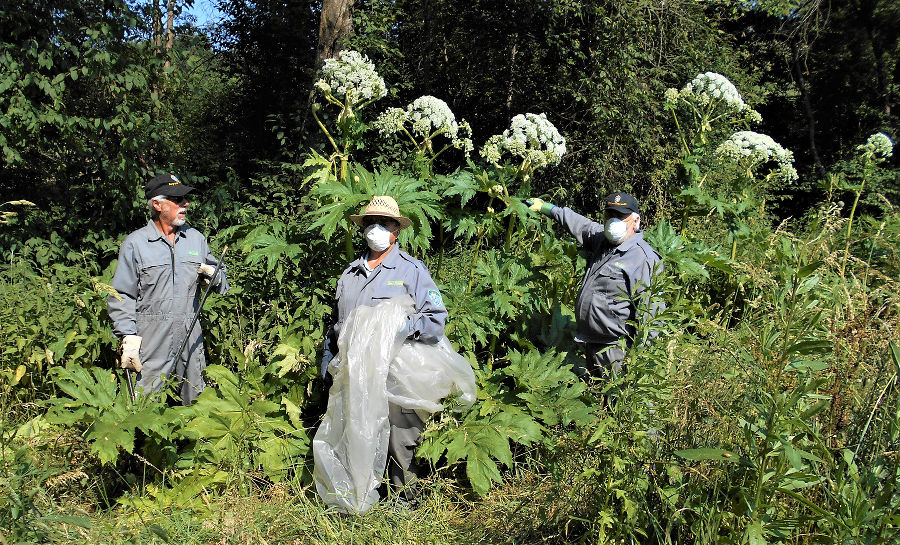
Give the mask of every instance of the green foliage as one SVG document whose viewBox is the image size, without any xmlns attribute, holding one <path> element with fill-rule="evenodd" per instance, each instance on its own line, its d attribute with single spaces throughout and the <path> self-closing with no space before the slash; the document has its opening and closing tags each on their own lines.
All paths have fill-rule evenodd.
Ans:
<svg viewBox="0 0 900 545">
<path fill-rule="evenodd" d="M 314 77 L 308 54 L 315 46 L 319 11 L 305 4 L 223 2 L 228 17 L 211 42 L 190 26 L 180 27 L 170 53 L 155 55 L 139 4 L 36 0 L 0 8 L 0 192 L 11 195 L 0 213 L 0 333 L 6 340 L 0 355 L 0 525 L 21 541 L 109 540 L 111 523 L 130 527 L 121 542 L 154 539 L 263 541 L 236 532 L 262 524 L 239 511 L 243 500 L 273 506 L 266 542 L 304 540 L 315 527 L 324 541 L 368 541 L 361 526 L 330 519 L 310 500 L 308 430 L 321 414 L 323 393 L 316 366 L 337 275 L 362 249 L 349 218 L 375 194 L 391 194 L 414 223 L 400 242 L 429 265 L 450 311 L 446 334 L 477 370 L 479 401 L 466 413 L 435 416 L 417 453 L 448 474 L 464 474 L 473 489 L 417 515 L 381 516 L 389 541 L 460 541 L 701 543 L 832 542 L 892 543 L 898 540 L 898 372 L 900 236 L 895 162 L 855 156 L 853 147 L 871 132 L 896 130 L 897 10 L 883 0 L 855 5 L 605 2 L 356 3 L 352 43 L 376 60 L 394 107 L 432 93 L 473 123 L 476 138 L 502 131 L 516 112 L 546 112 L 565 136 L 570 153 L 559 167 L 536 172 L 515 164 L 486 165 L 415 142 L 415 150 L 376 137 L 358 108 L 305 110 Z M 165 168 L 200 188 L 190 219 L 219 247 L 229 243 L 229 295 L 210 299 L 204 311 L 209 387 L 192 407 L 172 407 L 155 396 L 131 403 L 116 373 L 112 334 L 104 317 L 117 238 L 145 221 L 140 184 L 147 172 Z M 650 299 L 635 302 L 645 310 L 667 303 L 651 324 L 639 323 L 623 372 L 608 381 L 585 383 L 574 375 L 573 306 L 586 264 L 576 245 L 522 203 L 534 193 L 593 217 L 600 211 L 599 194 L 626 189 L 641 199 L 646 237 L 664 259 Z M 794 186 L 715 155 L 717 144 L 754 119 L 707 104 L 664 103 L 665 89 L 708 69 L 727 75 L 766 117 L 766 130 L 797 152 L 797 170 L 830 175 Z M 95 494 L 67 500 L 53 480 L 53 449 L 78 471 L 85 467 Z M 443 520 L 451 512 L 463 519 L 424 536 L 419 526 L 400 538 L 395 522 Z M 302 506 L 309 518 L 279 535 L 285 504 Z M 332 242 L 343 237 L 343 257 Z"/>
<path fill-rule="evenodd" d="M 178 436 L 191 440 L 193 444 L 178 465 L 182 467 L 226 467 L 236 474 L 242 471 L 259 471 L 266 477 L 276 482 L 284 479 L 304 464 L 304 455 L 309 451 L 309 440 L 299 416 L 305 398 L 303 386 L 288 387 L 289 381 L 283 377 L 298 373 L 297 366 L 303 371 L 309 371 L 308 363 L 298 358 L 296 349 L 283 344 L 275 353 L 279 359 L 264 366 L 245 368 L 240 378 L 226 368 L 219 366 L 209 366 L 205 374 L 216 383 L 216 387 L 206 389 L 193 405 L 181 411 L 179 415 L 183 424 L 176 432 Z M 280 400 L 276 396 L 285 391 Z"/>
<path fill-rule="evenodd" d="M 356 229 L 349 216 L 361 213 L 361 209 L 376 195 L 390 195 L 396 200 L 402 213 L 413 221 L 413 227 L 400 233 L 400 243 L 415 251 L 420 251 L 427 247 L 432 236 L 430 221 L 442 215 L 438 195 L 428 189 L 426 182 L 403 174 L 396 173 L 389 167 L 371 172 L 359 165 L 353 165 L 345 184 L 336 177 L 321 174 L 325 166 L 318 164 L 306 180 L 317 182 L 310 193 L 311 203 L 308 219 L 314 220 L 309 229 L 319 229 L 327 241 L 336 231 L 342 231 L 348 240 Z M 351 253 L 347 259 L 355 257 Z"/>
<path fill-rule="evenodd" d="M 449 466 L 464 459 L 466 474 L 475 491 L 484 496 L 494 482 L 503 482 L 497 463 L 512 467 L 514 463 L 510 442 L 524 446 L 539 444 L 552 445 L 556 440 L 551 432 L 556 426 L 585 425 L 592 419 L 593 411 L 582 398 L 585 388 L 561 357 L 552 352 L 541 353 L 533 349 L 525 353 L 510 351 L 505 364 L 494 371 L 484 370 L 477 373 L 478 401 L 461 419 L 445 415 L 441 421 L 427 430 L 417 454 L 436 464 L 444 456 Z"/>
<path fill-rule="evenodd" d="M 86 426 L 85 438 L 90 447 L 90 451 L 98 457 L 103 464 L 114 463 L 119 457 L 120 448 L 129 453 L 134 452 L 136 431 L 140 430 L 146 434 L 164 440 L 169 439 L 174 415 L 166 409 L 166 405 L 161 398 L 153 396 L 138 396 L 136 402 L 132 403 L 125 381 L 124 373 L 120 376 L 107 370 L 96 367 L 90 369 L 74 365 L 55 367 L 50 371 L 58 388 L 69 397 L 54 397 L 47 401 L 48 411 L 46 419 L 53 424 Z"/>
</svg>

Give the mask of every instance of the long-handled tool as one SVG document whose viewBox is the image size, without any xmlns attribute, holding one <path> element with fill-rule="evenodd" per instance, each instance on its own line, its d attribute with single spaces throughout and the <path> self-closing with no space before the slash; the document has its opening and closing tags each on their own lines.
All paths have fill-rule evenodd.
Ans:
<svg viewBox="0 0 900 545">
<path fill-rule="evenodd" d="M 224 258 L 228 248 L 226 245 L 223 250 L 222 255 L 219 260 L 207 286 L 198 308 L 191 322 L 190 326 L 187 330 L 184 340 L 181 345 L 180 349 L 175 353 L 176 363 L 178 358 L 180 358 L 190 338 L 191 333 L 198 320 L 203 308 L 205 302 L 210 292 L 214 282 L 224 262 Z"/>
<path fill-rule="evenodd" d="M 136 400 L 136 396 L 135 392 L 133 379 L 130 368 L 125 368 L 128 389 L 132 403 Z"/>
</svg>

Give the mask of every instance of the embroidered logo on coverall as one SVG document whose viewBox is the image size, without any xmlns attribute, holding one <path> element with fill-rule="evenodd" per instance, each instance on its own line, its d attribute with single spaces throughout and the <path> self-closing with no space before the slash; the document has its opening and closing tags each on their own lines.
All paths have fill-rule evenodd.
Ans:
<svg viewBox="0 0 900 545">
<path fill-rule="evenodd" d="M 191 250 L 191 251 L 188 252 L 189 255 L 198 256 L 200 252 Z"/>
<path fill-rule="evenodd" d="M 436 290 L 428 290 L 428 296 L 432 303 L 437 307 L 443 307 L 443 303 L 441 294 Z"/>
<path fill-rule="evenodd" d="M 403 286 L 404 282 L 401 280 L 391 280 L 386 282 L 387 287 L 388 286 Z"/>
</svg>

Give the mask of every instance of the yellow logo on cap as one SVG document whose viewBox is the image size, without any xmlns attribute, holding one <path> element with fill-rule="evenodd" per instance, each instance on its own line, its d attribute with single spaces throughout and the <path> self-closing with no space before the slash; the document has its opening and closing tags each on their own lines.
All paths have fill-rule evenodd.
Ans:
<svg viewBox="0 0 900 545">
<path fill-rule="evenodd" d="M 180 182 L 171 182 L 167 184 L 170 186 L 179 185 L 182 183 Z"/>
</svg>

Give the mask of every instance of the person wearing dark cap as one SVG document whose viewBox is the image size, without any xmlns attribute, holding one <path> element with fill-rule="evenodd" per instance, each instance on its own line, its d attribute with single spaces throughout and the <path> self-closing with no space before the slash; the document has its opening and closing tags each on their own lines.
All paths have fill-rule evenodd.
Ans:
<svg viewBox="0 0 900 545">
<path fill-rule="evenodd" d="M 599 378 L 608 378 L 610 371 L 620 372 L 625 356 L 620 341 L 624 339 L 626 347 L 632 346 L 635 333 L 633 323 L 640 320 L 646 323 L 663 307 L 662 302 L 654 302 L 649 316 L 637 316 L 636 301 L 646 294 L 653 276 L 661 267 L 661 257 L 644 239 L 640 229 L 639 203 L 630 194 L 615 191 L 604 199 L 605 224 L 596 223 L 566 207 L 557 207 L 536 197 L 527 201 L 531 210 L 545 214 L 563 225 L 588 253 L 586 273 L 575 303 L 575 310 L 577 334 L 575 340 L 582 345 L 586 355 L 586 369 L 576 369 L 577 373 Z"/>
<path fill-rule="evenodd" d="M 193 328 L 189 341 L 181 354 L 174 354 L 182 344 L 193 317 L 197 310 L 204 286 L 211 282 L 215 292 L 226 293 L 228 286 L 224 264 L 213 279 L 217 261 L 210 251 L 205 236 L 185 223 L 189 205 L 188 194 L 195 188 L 183 184 L 174 174 L 160 174 L 147 181 L 144 188 L 152 217 L 147 225 L 128 235 L 122 244 L 112 285 L 118 293 L 108 297 L 108 313 L 112 322 L 115 335 L 121 339 L 121 367 L 135 371 L 137 375 L 136 387 L 148 394 L 160 390 L 167 380 L 173 380 L 182 403 L 188 406 L 206 387 L 202 374 L 205 364 L 202 330 L 199 323 Z"/>
</svg>

